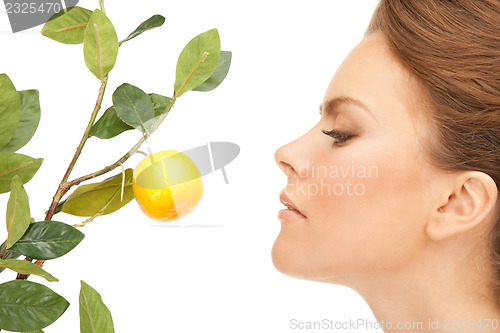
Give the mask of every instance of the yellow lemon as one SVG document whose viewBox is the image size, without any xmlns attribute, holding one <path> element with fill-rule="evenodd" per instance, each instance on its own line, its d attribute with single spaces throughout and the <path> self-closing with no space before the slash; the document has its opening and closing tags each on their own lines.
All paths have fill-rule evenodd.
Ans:
<svg viewBox="0 0 500 333">
<path fill-rule="evenodd" d="M 175 220 L 188 214 L 193 210 L 200 200 L 203 193 L 203 183 L 199 170 L 193 161 L 186 155 L 174 150 L 166 150 L 148 156 L 141 161 L 134 170 L 133 181 L 133 190 L 135 198 L 140 208 L 146 215 L 155 220 L 165 222 Z"/>
</svg>

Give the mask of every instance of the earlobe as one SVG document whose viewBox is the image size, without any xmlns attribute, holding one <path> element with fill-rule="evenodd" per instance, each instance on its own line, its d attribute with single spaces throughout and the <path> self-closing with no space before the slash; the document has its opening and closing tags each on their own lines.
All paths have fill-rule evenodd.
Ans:
<svg viewBox="0 0 500 333">
<path fill-rule="evenodd" d="M 433 214 L 426 227 L 426 232 L 429 237 L 434 240 L 441 240 L 462 233 L 469 231 L 488 222 L 490 217 L 494 212 L 495 203 L 497 198 L 497 188 L 495 183 L 491 177 L 482 172 L 472 171 L 468 171 L 456 176 L 451 179 L 451 185 L 447 190 L 448 198 L 445 203 L 440 205 Z"/>
</svg>

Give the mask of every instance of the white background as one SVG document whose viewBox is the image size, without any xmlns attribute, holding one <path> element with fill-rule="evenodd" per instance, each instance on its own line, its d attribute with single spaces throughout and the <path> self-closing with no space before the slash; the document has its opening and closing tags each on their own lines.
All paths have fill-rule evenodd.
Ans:
<svg viewBox="0 0 500 333">
<path fill-rule="evenodd" d="M 155 152 L 170 149 L 181 151 L 213 141 L 237 142 L 242 152 L 226 169 L 230 184 L 225 184 L 221 172 L 204 176 L 205 191 L 201 202 L 192 214 L 176 222 L 161 224 L 147 219 L 134 201 L 115 214 L 98 218 L 82 230 L 87 238 L 70 254 L 45 264 L 44 268 L 61 280 L 51 284 L 36 276 L 29 279 L 46 284 L 72 303 L 65 314 L 44 332 L 79 332 L 78 297 L 81 279 L 97 289 L 112 313 L 116 332 L 286 332 L 309 331 L 290 328 L 290 320 L 319 321 L 326 319 L 341 322 L 360 319 L 376 321 L 367 305 L 357 293 L 345 287 L 295 279 L 278 273 L 271 262 L 271 248 L 279 231 L 278 210 L 282 208 L 278 196 L 286 183 L 286 177 L 275 164 L 274 153 L 277 148 L 303 134 L 319 120 L 318 108 L 327 85 L 343 58 L 361 40 L 377 0 L 262 1 L 207 0 L 155 1 L 107 0 L 104 6 L 121 40 L 145 20 L 156 13 L 166 17 L 166 24 L 121 45 L 115 67 L 110 74 L 103 110 L 110 106 L 112 91 L 126 81 L 146 91 L 172 96 L 176 60 L 184 45 L 196 35 L 215 27 L 219 30 L 223 50 L 233 51 L 232 67 L 226 79 L 216 90 L 207 93 L 189 92 L 180 98 L 162 126 L 141 148 Z M 6 14 L 1 6 L 0 21 L 0 73 L 8 73 L 18 90 L 40 89 L 42 118 L 33 140 L 18 152 L 44 159 L 41 169 L 25 187 L 29 195 L 32 215 L 37 221 L 42 219 L 85 128 L 98 92 L 99 82 L 84 65 L 82 45 L 64 45 L 42 36 L 38 27 L 12 35 Z M 141 136 L 137 131 L 129 131 L 111 140 L 89 139 L 71 178 L 86 174 L 112 163 L 128 150 Z M 76 224 L 84 220 L 60 213 L 53 219 Z M 80 6 L 93 10 L 98 7 L 98 0 L 80 2 Z M 0 196 L 0 216 L 4 216 L 8 193 Z M 16 278 L 14 273 L 6 271 L 0 275 L 0 283 Z M 144 156 L 136 155 L 125 164 L 132 169 Z M 6 238 L 5 229 L 0 227 L 0 238 Z M 350 329 L 320 331 L 355 332 Z"/>
</svg>

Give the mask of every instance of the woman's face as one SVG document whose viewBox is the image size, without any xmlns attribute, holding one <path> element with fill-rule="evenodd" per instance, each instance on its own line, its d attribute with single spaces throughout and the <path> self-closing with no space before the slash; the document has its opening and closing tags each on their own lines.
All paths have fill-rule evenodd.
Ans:
<svg viewBox="0 0 500 333">
<path fill-rule="evenodd" d="M 345 281 L 344 276 L 400 270 L 417 258 L 426 240 L 425 225 L 436 203 L 433 193 L 440 173 L 425 161 L 418 138 L 426 127 L 425 122 L 418 120 L 414 113 L 419 111 L 417 105 L 411 102 L 414 92 L 407 72 L 389 50 L 384 36 L 378 32 L 368 36 L 355 47 L 337 70 L 326 91 L 321 107 L 321 118 L 313 128 L 296 140 L 278 149 L 275 155 L 279 167 L 287 174 L 288 182 L 280 198 L 300 211 L 302 215 L 288 209 L 279 213 L 281 229 L 272 249 L 272 257 L 275 267 L 283 273 L 300 278 L 335 282 Z"/>
</svg>

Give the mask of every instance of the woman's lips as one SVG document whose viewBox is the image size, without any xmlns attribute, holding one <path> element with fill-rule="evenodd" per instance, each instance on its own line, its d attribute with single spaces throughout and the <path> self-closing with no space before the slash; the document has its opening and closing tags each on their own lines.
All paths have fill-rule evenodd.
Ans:
<svg viewBox="0 0 500 333">
<path fill-rule="evenodd" d="M 294 218 L 306 218 L 306 216 L 300 212 L 296 205 L 291 200 L 285 193 L 286 192 L 282 191 L 279 197 L 282 204 L 287 207 L 287 209 L 283 209 L 279 211 L 278 215 L 278 219 Z"/>
</svg>

